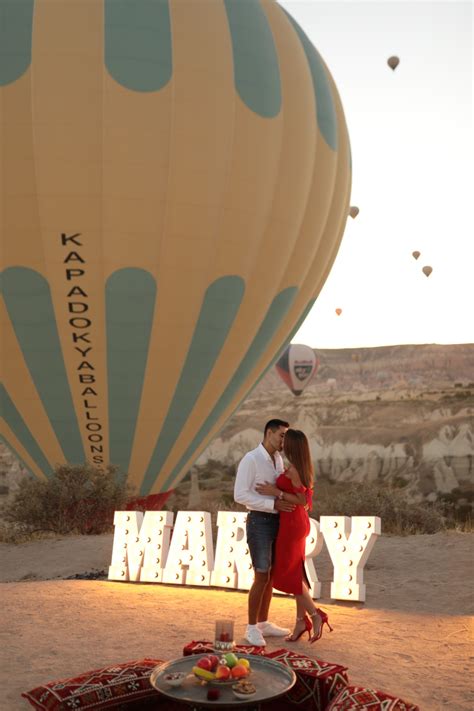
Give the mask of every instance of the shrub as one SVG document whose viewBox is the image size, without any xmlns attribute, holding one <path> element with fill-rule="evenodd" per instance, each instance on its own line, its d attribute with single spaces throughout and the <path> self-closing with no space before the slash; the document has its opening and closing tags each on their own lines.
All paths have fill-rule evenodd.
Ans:
<svg viewBox="0 0 474 711">
<path fill-rule="evenodd" d="M 114 510 L 123 508 L 129 494 L 125 481 L 117 477 L 117 468 L 109 465 L 104 472 L 88 464 L 79 466 L 59 465 L 48 480 L 26 478 L 21 481 L 19 489 L 11 503 L 7 504 L 3 511 L 3 518 L 26 532 L 40 531 L 49 531 L 59 534 L 75 533 L 84 534 L 99 534 L 112 529 Z"/>
<path fill-rule="evenodd" d="M 457 488 L 448 494 L 439 494 L 438 499 L 438 504 L 443 513 L 449 528 L 472 533 L 473 527 L 474 495 L 473 487 L 466 486 Z"/>
<path fill-rule="evenodd" d="M 446 528 L 446 524 L 442 509 L 439 505 L 426 502 L 418 504 L 409 501 L 403 491 L 398 488 L 382 487 L 376 484 L 347 484 L 341 485 L 331 484 L 321 481 L 320 486 L 316 488 L 314 498 L 312 516 L 319 519 L 320 515 L 377 516 L 382 519 L 382 532 L 400 535 L 420 533 L 432 534 Z"/>
</svg>

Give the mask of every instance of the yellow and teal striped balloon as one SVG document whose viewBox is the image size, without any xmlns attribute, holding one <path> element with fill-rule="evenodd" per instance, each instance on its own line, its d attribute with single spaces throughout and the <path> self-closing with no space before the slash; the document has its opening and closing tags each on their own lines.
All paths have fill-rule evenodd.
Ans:
<svg viewBox="0 0 474 711">
<path fill-rule="evenodd" d="M 274 0 L 0 0 L 0 105 L 2 288 L 1 345 L 3 437 L 34 475 L 47 478 L 57 462 L 115 463 L 141 495 L 168 491 L 176 485 L 296 331 L 323 286 L 338 249 L 349 208 L 350 164 L 348 135 L 339 96 L 327 67 L 300 27 Z"/>
</svg>

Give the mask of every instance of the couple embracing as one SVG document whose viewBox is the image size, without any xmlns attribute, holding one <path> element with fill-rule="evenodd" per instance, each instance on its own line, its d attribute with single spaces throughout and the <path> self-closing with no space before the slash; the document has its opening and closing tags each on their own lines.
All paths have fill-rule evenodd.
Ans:
<svg viewBox="0 0 474 711">
<path fill-rule="evenodd" d="M 263 442 L 255 449 L 245 455 L 238 466 L 234 491 L 235 501 L 248 509 L 246 528 L 248 546 L 255 574 L 254 582 L 249 592 L 248 603 L 248 623 L 245 636 L 250 645 L 265 646 L 265 636 L 285 636 L 286 641 L 295 642 L 306 632 L 311 643 L 321 638 L 324 623 L 329 625 L 326 613 L 316 607 L 310 595 L 304 566 L 306 538 L 310 530 L 309 515 L 312 505 L 314 472 L 307 438 L 303 432 L 289 428 L 289 423 L 278 419 L 272 419 L 265 425 Z M 273 588 L 294 595 L 296 603 L 296 620 L 293 632 L 268 621 L 268 613 L 271 601 Z M 281 452 L 285 455 L 289 465 L 285 468 Z"/>
</svg>

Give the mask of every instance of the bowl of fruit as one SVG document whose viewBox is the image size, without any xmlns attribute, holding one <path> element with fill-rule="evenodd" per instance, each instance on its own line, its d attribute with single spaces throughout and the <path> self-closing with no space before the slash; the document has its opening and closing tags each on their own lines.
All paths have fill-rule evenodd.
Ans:
<svg viewBox="0 0 474 711">
<path fill-rule="evenodd" d="M 249 660 L 245 658 L 239 658 L 233 653 L 227 653 L 221 657 L 211 654 L 202 656 L 192 668 L 192 672 L 197 679 L 216 686 L 233 684 L 249 676 L 251 669 Z"/>
</svg>

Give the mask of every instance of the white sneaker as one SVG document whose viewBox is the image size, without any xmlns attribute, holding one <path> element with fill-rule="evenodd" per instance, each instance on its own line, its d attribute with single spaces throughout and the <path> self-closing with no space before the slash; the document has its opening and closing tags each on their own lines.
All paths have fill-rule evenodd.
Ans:
<svg viewBox="0 0 474 711">
<path fill-rule="evenodd" d="M 248 641 L 250 645 L 255 646 L 265 646 L 266 644 L 265 640 L 260 630 L 255 626 L 247 625 L 245 636 L 246 641 Z"/>
<path fill-rule="evenodd" d="M 258 623 L 258 628 L 263 636 L 270 636 L 281 637 L 286 636 L 290 634 L 290 630 L 279 626 L 267 621 L 263 623 Z"/>
</svg>

